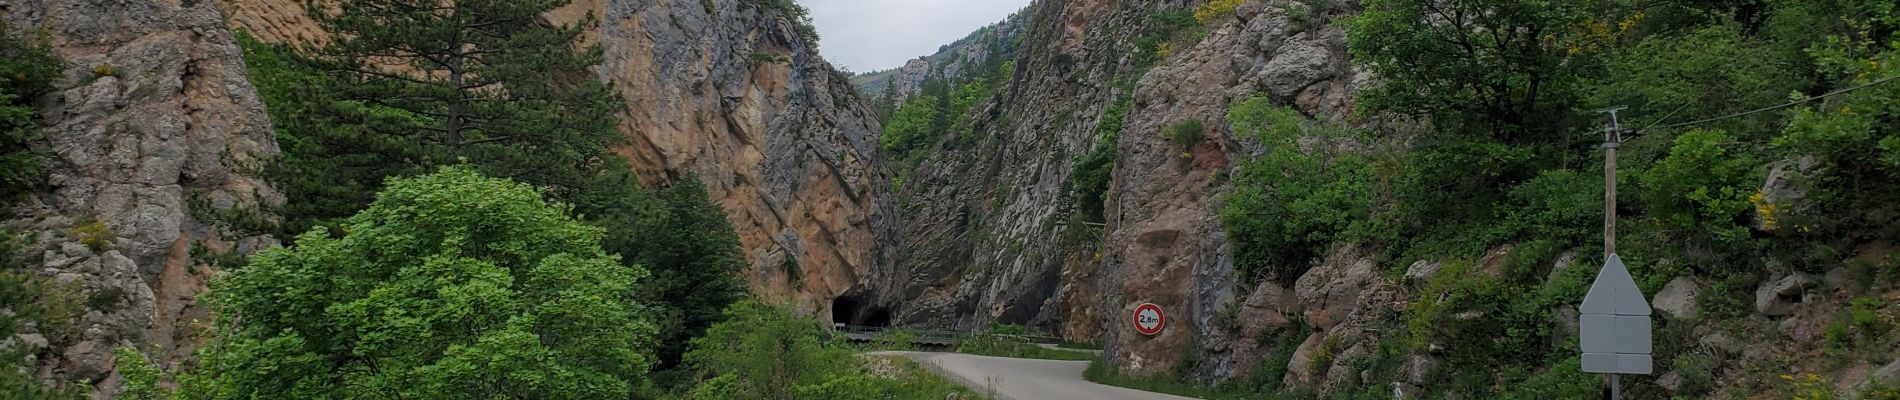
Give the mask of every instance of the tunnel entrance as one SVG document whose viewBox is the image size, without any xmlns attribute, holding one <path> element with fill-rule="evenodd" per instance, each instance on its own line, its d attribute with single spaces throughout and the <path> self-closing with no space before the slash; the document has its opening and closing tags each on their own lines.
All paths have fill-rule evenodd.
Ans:
<svg viewBox="0 0 1900 400">
<path fill-rule="evenodd" d="M 891 313 L 887 308 L 870 306 L 861 299 L 855 296 L 841 296 L 834 299 L 832 303 L 832 323 L 868 327 L 889 327 L 891 323 Z"/>
</svg>

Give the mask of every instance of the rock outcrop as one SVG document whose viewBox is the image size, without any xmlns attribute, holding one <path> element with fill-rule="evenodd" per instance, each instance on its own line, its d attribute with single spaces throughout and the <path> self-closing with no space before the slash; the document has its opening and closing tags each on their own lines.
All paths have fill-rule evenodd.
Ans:
<svg viewBox="0 0 1900 400">
<path fill-rule="evenodd" d="M 881 130 L 874 112 L 856 96 L 848 78 L 818 56 L 816 43 L 799 35 L 797 22 L 752 0 L 677 2 L 649 0 L 578 0 L 546 15 L 553 23 L 576 23 L 590 16 L 598 22 L 584 36 L 585 42 L 601 45 L 606 58 L 596 73 L 620 93 L 627 105 L 621 128 L 630 142 L 621 150 L 644 182 L 660 184 L 691 174 L 705 182 L 712 199 L 726 209 L 754 268 L 747 275 L 756 294 L 786 300 L 823 315 L 839 297 L 849 298 L 846 316 L 896 301 L 894 292 L 879 289 L 896 287 L 893 266 L 898 224 L 877 138 Z M 320 37 L 298 0 L 215 0 L 235 14 L 229 23 L 267 40 L 298 42 L 308 36 Z"/>
<path fill-rule="evenodd" d="M 119 385 L 112 353 L 119 348 L 134 348 L 167 363 L 188 357 L 209 314 L 197 301 L 209 276 L 235 259 L 276 243 L 273 239 L 235 228 L 230 217 L 252 213 L 282 198 L 254 175 L 258 166 L 279 152 L 263 105 L 249 82 L 240 50 L 212 3 L 147 0 L 37 0 L 0 3 L 0 14 L 15 25 L 44 31 L 57 53 L 66 60 L 58 91 L 39 100 L 44 140 L 49 175 L 45 184 L 26 204 L 7 214 L 7 225 L 32 233 L 27 267 L 78 289 L 88 308 L 71 328 L 31 327 L 27 333 L 48 347 L 40 357 L 42 374 L 57 379 L 101 383 L 101 394 L 111 396 Z"/>
<path fill-rule="evenodd" d="M 853 77 L 852 82 L 858 92 L 869 98 L 879 98 L 886 95 L 886 90 L 891 91 L 889 99 L 894 104 L 900 104 L 921 91 L 926 80 L 933 77 L 954 81 L 976 67 L 996 58 L 1006 59 L 1015 58 L 1014 40 L 1022 34 L 1026 17 L 1022 12 L 1011 15 L 1002 21 L 979 29 L 966 37 L 940 47 L 939 51 L 930 55 L 910 60 L 903 66 L 896 69 L 861 74 Z M 994 49 L 989 43 L 1005 42 L 1011 45 Z"/>
<path fill-rule="evenodd" d="M 1184 148 L 1162 137 L 1162 129 L 1188 119 L 1219 128 L 1230 104 L 1258 95 L 1322 118 L 1342 118 L 1352 107 L 1352 94 L 1368 78 L 1350 66 L 1343 29 L 1322 22 L 1296 24 L 1288 11 L 1270 2 L 1244 2 L 1232 18 L 1210 22 L 1206 38 L 1179 43 L 1149 71 L 1137 71 L 1137 40 L 1157 22 L 1150 16 L 1185 6 L 1173 3 L 1094 0 L 1044 0 L 1025 10 L 1015 70 L 1003 89 L 973 110 L 974 140 L 951 141 L 931 151 L 903 186 L 905 302 L 896 315 L 904 323 L 975 329 L 995 323 L 1029 324 L 1075 339 L 1105 340 L 1107 361 L 1126 372 L 1146 375 L 1178 370 L 1183 350 L 1196 349 L 1201 361 L 1193 376 L 1212 381 L 1254 368 L 1263 352 L 1257 336 L 1284 328 L 1288 316 L 1348 314 L 1374 289 L 1327 285 L 1339 295 L 1312 302 L 1283 287 L 1240 288 L 1216 204 L 1237 161 L 1259 147 L 1218 128 L 1203 132 L 1208 139 Z M 1068 227 L 1073 200 L 1066 187 L 1076 161 L 1091 149 L 1110 106 L 1125 98 L 1132 101 L 1119 127 L 1116 163 L 1099 236 L 1071 237 L 1064 232 L 1097 232 Z M 1169 315 L 1170 327 L 1156 336 L 1140 335 L 1122 318 L 1144 301 L 1159 304 Z M 1363 255 L 1341 255 L 1341 265 L 1367 265 L 1352 280 L 1376 279 Z M 1231 323 L 1235 312 L 1257 317 Z M 1128 90 L 1111 82 L 1136 81 Z"/>
</svg>

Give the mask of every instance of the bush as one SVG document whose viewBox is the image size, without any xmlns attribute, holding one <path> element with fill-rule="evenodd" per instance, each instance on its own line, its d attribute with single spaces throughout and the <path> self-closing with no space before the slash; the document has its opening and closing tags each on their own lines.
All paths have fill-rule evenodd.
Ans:
<svg viewBox="0 0 1900 400">
<path fill-rule="evenodd" d="M 568 206 L 544 200 L 545 193 L 521 183 L 483 177 L 467 167 L 452 167 L 424 177 L 391 180 L 369 208 L 350 218 L 340 239 L 319 228 L 297 238 L 295 246 L 260 252 L 246 265 L 212 287 L 217 314 L 242 316 L 221 329 L 217 344 L 228 350 L 200 358 L 233 368 L 211 371 L 240 398 L 409 397 L 489 397 L 626 398 L 644 383 L 656 328 L 644 318 L 636 285 L 648 276 L 644 268 L 624 265 L 601 249 L 602 230 L 567 217 Z"/>
<path fill-rule="evenodd" d="M 110 248 L 112 244 L 113 235 L 106 224 L 101 221 L 93 220 L 91 222 L 78 224 L 70 228 L 71 235 L 94 252 L 103 252 Z"/>
<path fill-rule="evenodd" d="M 1236 8 L 1247 0 L 1212 0 L 1197 7 L 1194 11 L 1194 18 L 1203 26 L 1211 26 L 1220 19 L 1234 16 Z"/>
<path fill-rule="evenodd" d="M 1165 129 L 1162 135 L 1164 139 L 1174 144 L 1184 152 L 1190 151 L 1192 147 L 1198 144 L 1205 138 L 1206 130 L 1205 124 L 1196 118 L 1177 122 Z"/>
<path fill-rule="evenodd" d="M 942 399 L 953 392 L 955 397 L 972 397 L 976 394 L 900 360 L 891 361 L 902 366 L 894 377 L 875 375 L 866 371 L 866 359 L 857 355 L 852 347 L 829 339 L 823 332 L 818 320 L 800 316 L 788 309 L 743 300 L 726 310 L 726 319 L 710 328 L 706 335 L 693 340 L 693 348 L 686 356 L 687 363 L 701 378 L 697 386 L 691 389 L 686 398 L 697 399 Z"/>
<path fill-rule="evenodd" d="M 1761 164 L 1747 154 L 1732 150 L 1734 139 L 1725 132 L 1717 130 L 1695 130 L 1679 136 L 1669 154 L 1638 176 L 1645 198 L 1642 204 L 1648 214 L 1674 237 L 1725 250 L 1731 254 L 1751 249 L 1749 228 L 1744 224 L 1757 208 L 1749 199 L 1758 191 L 1760 179 L 1757 166 Z"/>
<path fill-rule="evenodd" d="M 1233 105 L 1227 119 L 1239 136 L 1256 139 L 1268 149 L 1265 155 L 1241 162 L 1234 178 L 1235 187 L 1221 210 L 1221 220 L 1234 246 L 1235 266 L 1247 283 L 1269 278 L 1287 284 L 1298 278 L 1319 254 L 1335 244 L 1370 229 L 1372 208 L 1377 189 L 1369 162 L 1361 156 L 1328 148 L 1309 149 L 1300 145 L 1302 140 L 1310 137 L 1328 143 L 1353 140 L 1351 131 L 1306 120 L 1292 110 L 1274 107 L 1262 96 Z"/>
<path fill-rule="evenodd" d="M 47 39 L 17 30 L 9 23 L 0 20 L 0 204 L 5 204 L 43 179 L 45 173 L 42 163 L 45 155 L 30 146 L 40 137 L 34 100 L 51 91 L 63 62 L 53 52 Z"/>
</svg>

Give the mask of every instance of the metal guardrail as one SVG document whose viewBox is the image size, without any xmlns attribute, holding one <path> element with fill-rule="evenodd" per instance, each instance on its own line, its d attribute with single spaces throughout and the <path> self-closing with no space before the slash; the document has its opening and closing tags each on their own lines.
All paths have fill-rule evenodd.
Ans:
<svg viewBox="0 0 1900 400">
<path fill-rule="evenodd" d="M 971 338 L 985 333 L 942 330 L 894 328 L 867 326 L 859 326 L 839 324 L 834 326 L 833 332 L 853 341 L 873 341 L 887 333 L 903 332 L 911 335 L 910 341 L 914 344 L 945 346 L 955 346 Z M 1062 342 L 1061 338 L 1049 335 L 1027 335 L 997 334 L 998 337 L 1021 339 L 1026 342 L 1048 344 L 1057 344 Z"/>
</svg>

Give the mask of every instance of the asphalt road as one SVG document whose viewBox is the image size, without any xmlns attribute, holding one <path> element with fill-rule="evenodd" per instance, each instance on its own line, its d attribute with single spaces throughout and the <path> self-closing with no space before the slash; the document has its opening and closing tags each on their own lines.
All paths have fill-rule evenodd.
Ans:
<svg viewBox="0 0 1900 400">
<path fill-rule="evenodd" d="M 987 392 L 999 400 L 1190 400 L 1191 398 L 1136 390 L 1099 384 L 1084 380 L 1083 373 L 1089 362 L 1006 358 L 950 353 L 904 352 L 878 352 L 873 355 L 894 355 L 906 357 L 979 391 Z"/>
</svg>

